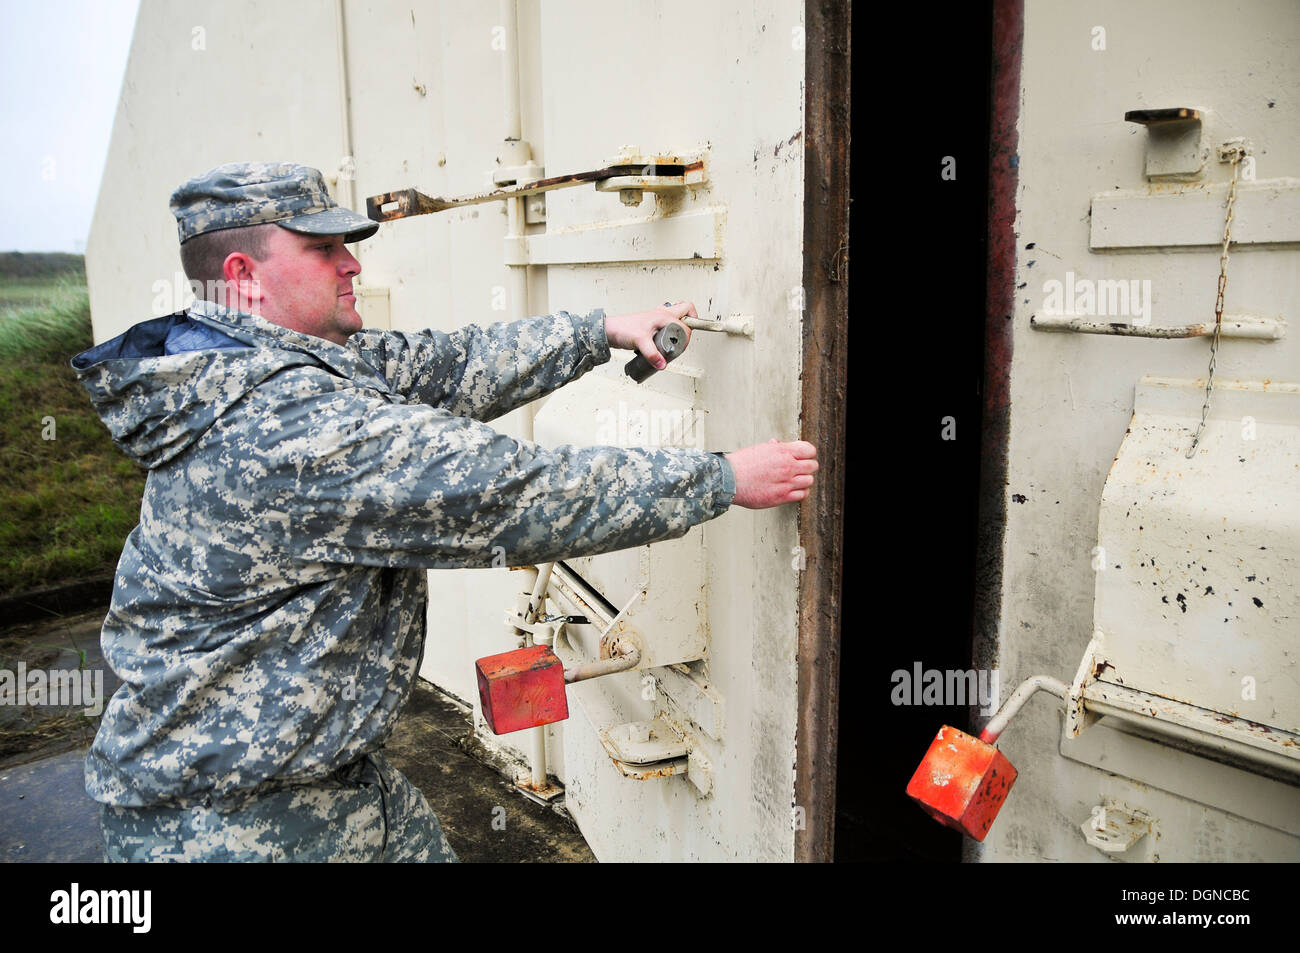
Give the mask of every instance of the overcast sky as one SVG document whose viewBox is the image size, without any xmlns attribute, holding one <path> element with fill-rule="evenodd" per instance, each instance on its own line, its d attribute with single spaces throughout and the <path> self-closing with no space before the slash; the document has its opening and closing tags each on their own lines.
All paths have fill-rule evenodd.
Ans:
<svg viewBox="0 0 1300 953">
<path fill-rule="evenodd" d="M 0 152 L 0 251 L 84 251 L 105 161 L 139 0 L 0 0 L 0 125 L 4 145 Z"/>
</svg>

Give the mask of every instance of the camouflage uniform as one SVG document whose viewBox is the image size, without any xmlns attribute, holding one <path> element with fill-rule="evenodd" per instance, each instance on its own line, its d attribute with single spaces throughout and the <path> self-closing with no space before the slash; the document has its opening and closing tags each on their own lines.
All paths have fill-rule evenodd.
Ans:
<svg viewBox="0 0 1300 953">
<path fill-rule="evenodd" d="M 257 796 L 183 807 L 133 808 L 101 805 L 101 822 L 109 862 L 324 862 L 457 862 L 457 858 L 421 792 L 376 751 L 323 779 L 280 788 Z"/>
<path fill-rule="evenodd" d="M 736 488 L 731 466 L 718 455 L 685 449 L 549 448 L 503 436 L 483 423 L 554 390 L 610 358 L 602 310 L 578 317 L 565 313 L 444 333 L 358 332 L 342 346 L 199 300 L 187 313 L 147 321 L 72 360 L 115 442 L 149 471 L 138 524 L 126 541 L 102 638 L 105 658 L 124 683 L 110 701 L 86 763 L 87 791 L 101 803 L 110 859 L 455 859 L 423 797 L 378 755 L 412 689 L 426 636 L 426 569 L 531 564 L 676 538 L 728 509 Z"/>
</svg>

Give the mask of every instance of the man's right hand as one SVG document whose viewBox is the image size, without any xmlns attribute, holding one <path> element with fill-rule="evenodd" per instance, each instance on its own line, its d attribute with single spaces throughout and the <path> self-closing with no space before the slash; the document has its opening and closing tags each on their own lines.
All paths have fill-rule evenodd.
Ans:
<svg viewBox="0 0 1300 953">
<path fill-rule="evenodd" d="M 774 438 L 767 443 L 755 445 L 725 454 L 735 473 L 736 487 L 733 505 L 754 509 L 768 508 L 802 500 L 806 495 L 814 480 L 812 474 L 819 468 L 815 446 L 805 441 L 781 443 Z"/>
</svg>

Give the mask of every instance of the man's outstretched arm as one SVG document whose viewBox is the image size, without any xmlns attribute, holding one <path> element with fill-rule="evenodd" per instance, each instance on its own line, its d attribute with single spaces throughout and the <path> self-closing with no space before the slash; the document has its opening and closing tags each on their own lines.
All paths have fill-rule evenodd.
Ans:
<svg viewBox="0 0 1300 953">
<path fill-rule="evenodd" d="M 814 447 L 804 442 L 762 444 L 721 457 L 692 449 L 548 448 L 508 438 L 475 421 L 432 408 L 373 401 L 350 390 L 301 396 L 294 378 L 315 373 L 305 369 L 284 374 L 282 400 L 267 394 L 245 410 L 261 421 L 255 440 L 241 436 L 241 454 L 231 481 L 240 489 L 235 504 L 274 521 L 253 529 L 257 540 L 301 561 L 391 566 L 466 567 L 527 564 L 580 555 L 592 555 L 683 535 L 691 526 L 718 516 L 732 504 L 758 508 L 798 501 L 807 493 L 817 466 Z"/>
<path fill-rule="evenodd" d="M 365 331 L 353 335 L 349 342 L 399 392 L 410 400 L 441 408 L 455 415 L 488 421 L 549 393 L 609 360 L 611 346 L 638 350 L 658 367 L 663 363 L 651 340 L 654 332 L 672 320 L 697 313 L 689 302 L 648 311 L 608 318 L 600 308 L 580 317 L 564 312 L 486 326 L 469 325 L 450 333 L 431 330 L 418 333 Z"/>
</svg>

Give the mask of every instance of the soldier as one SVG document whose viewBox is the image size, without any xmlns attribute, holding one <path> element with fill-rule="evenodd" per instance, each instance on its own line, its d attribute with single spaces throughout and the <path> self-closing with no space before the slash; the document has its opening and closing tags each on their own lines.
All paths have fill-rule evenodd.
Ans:
<svg viewBox="0 0 1300 953">
<path fill-rule="evenodd" d="M 361 268 L 344 243 L 367 239 L 379 226 L 332 202 L 318 171 L 284 162 L 223 165 L 181 185 L 171 197 L 187 276 L 208 291 L 186 312 L 143 322 L 71 362 L 118 445 L 149 470 L 138 525 L 126 540 L 102 637 L 104 655 L 124 683 L 109 703 L 86 763 L 86 791 L 98 801 L 109 860 L 455 860 L 455 856 L 422 795 L 381 754 L 418 671 L 426 628 L 426 568 L 488 567 L 500 551 L 513 566 L 587 555 L 678 537 L 733 505 L 761 508 L 797 501 L 807 493 L 818 465 L 810 443 L 773 441 L 723 455 L 687 449 L 548 448 L 506 437 L 484 423 L 568 383 L 609 358 L 611 347 L 634 349 L 662 368 L 652 335 L 669 321 L 697 314 L 690 302 L 607 319 L 602 310 L 419 334 L 363 330 L 351 282 Z"/>
</svg>

